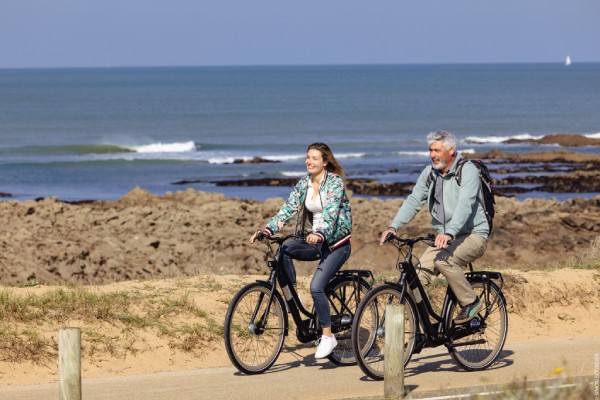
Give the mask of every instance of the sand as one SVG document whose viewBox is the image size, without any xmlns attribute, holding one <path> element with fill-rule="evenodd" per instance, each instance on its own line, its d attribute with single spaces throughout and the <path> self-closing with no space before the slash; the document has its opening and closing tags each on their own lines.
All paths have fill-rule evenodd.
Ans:
<svg viewBox="0 0 600 400">
<path fill-rule="evenodd" d="M 533 271 L 503 270 L 506 282 L 505 291 L 509 312 L 509 332 L 506 346 L 516 343 L 562 338 L 573 339 L 596 336 L 600 333 L 600 321 L 596 317 L 600 311 L 600 273 L 596 270 L 561 269 L 553 271 Z M 82 329 L 82 344 L 83 348 L 82 375 L 84 379 L 110 376 L 231 366 L 221 337 L 199 336 L 204 337 L 191 352 L 172 347 L 169 339 L 151 328 L 140 329 L 136 334 L 129 351 L 117 351 L 118 355 L 111 355 L 109 349 L 97 348 L 92 356 L 89 351 L 94 337 L 91 332 L 120 335 L 127 335 L 117 326 L 96 321 L 66 320 L 58 324 L 47 324 L 39 330 L 56 344 L 59 328 L 64 327 L 78 327 Z M 203 326 L 213 322 L 222 326 L 228 304 L 235 292 L 245 284 L 265 276 L 216 275 L 212 274 L 181 278 L 120 282 L 107 285 L 86 287 L 89 291 L 105 293 L 123 291 L 129 292 L 144 291 L 155 293 L 158 298 L 186 294 L 192 302 L 208 315 L 204 318 L 198 318 L 196 322 Z M 52 356 L 42 363 L 0 361 L 0 387 L 57 381 L 57 350 L 51 349 Z M 278 362 L 297 360 L 314 352 L 313 344 L 300 344 L 292 334 L 287 337 L 285 346 Z M 45 292 L 56 290 L 56 286 L 37 286 L 37 287 L 4 289 L 20 295 L 32 294 L 39 296 Z M 303 276 L 299 283 L 301 294 L 307 304 L 312 304 L 308 290 L 309 279 Z"/>
</svg>

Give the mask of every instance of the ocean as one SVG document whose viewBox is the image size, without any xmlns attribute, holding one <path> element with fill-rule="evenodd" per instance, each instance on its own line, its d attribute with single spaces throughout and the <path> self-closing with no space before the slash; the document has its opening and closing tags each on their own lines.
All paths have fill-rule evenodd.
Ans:
<svg viewBox="0 0 600 400">
<path fill-rule="evenodd" d="M 366 177 L 388 182 L 414 181 L 422 168 L 429 162 L 425 137 L 431 131 L 445 129 L 459 137 L 458 151 L 481 152 L 496 149 L 507 152 L 541 151 L 558 149 L 554 146 L 504 143 L 508 138 L 534 138 L 556 133 L 576 134 L 600 138 L 600 63 L 573 64 L 568 67 L 558 64 L 293 66 L 57 69 L 0 70 L 0 192 L 12 194 L 4 199 L 23 200 L 54 196 L 65 201 L 118 199 L 137 186 L 156 194 L 192 189 L 223 193 L 229 197 L 261 199 L 288 195 L 289 187 L 219 187 L 215 181 L 273 177 L 300 177 L 305 173 L 304 160 L 307 144 L 318 141 L 327 142 L 351 178 Z M 257 156 L 280 163 L 241 164 L 232 162 Z M 566 149 L 600 154 L 598 146 Z M 554 194 L 529 192 L 520 197 L 558 197 Z M 180 181 L 194 181 L 185 185 L 175 185 Z"/>
</svg>

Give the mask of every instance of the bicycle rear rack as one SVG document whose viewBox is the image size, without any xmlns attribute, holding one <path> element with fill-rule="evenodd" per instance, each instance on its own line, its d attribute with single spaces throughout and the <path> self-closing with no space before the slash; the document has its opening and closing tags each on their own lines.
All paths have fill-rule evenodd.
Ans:
<svg viewBox="0 0 600 400">
<path fill-rule="evenodd" d="M 348 269 L 350 270 L 339 270 L 336 274 L 336 276 L 343 277 L 352 277 L 356 280 L 358 278 L 369 278 L 371 281 L 371 285 L 374 281 L 373 273 L 369 270 Z"/>
<path fill-rule="evenodd" d="M 473 271 L 465 273 L 465 274 L 469 282 L 481 280 L 485 284 L 492 282 L 498 286 L 498 290 L 495 295 L 492 301 L 485 303 L 487 304 L 486 311 L 484 318 L 484 321 L 491 311 L 491 309 L 496 302 L 498 298 L 501 294 L 502 289 L 504 285 L 504 281 L 501 273 L 492 271 Z M 484 288 L 484 294 L 486 294 L 485 291 L 485 285 Z"/>
</svg>

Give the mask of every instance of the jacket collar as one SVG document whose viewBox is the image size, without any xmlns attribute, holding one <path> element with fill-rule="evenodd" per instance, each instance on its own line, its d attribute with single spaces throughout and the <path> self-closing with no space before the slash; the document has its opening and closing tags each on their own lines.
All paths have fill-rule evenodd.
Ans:
<svg viewBox="0 0 600 400">
<path fill-rule="evenodd" d="M 324 169 L 324 174 L 321 180 L 319 187 L 319 189 L 323 187 L 330 174 L 328 170 Z M 305 178 L 307 185 L 311 182 L 311 175 L 309 174 L 308 173 L 305 177 Z"/>
</svg>

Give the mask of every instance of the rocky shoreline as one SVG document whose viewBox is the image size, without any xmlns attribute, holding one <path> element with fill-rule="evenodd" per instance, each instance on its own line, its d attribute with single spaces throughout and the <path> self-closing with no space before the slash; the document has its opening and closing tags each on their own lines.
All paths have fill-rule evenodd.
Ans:
<svg viewBox="0 0 600 400">
<path fill-rule="evenodd" d="M 55 198 L 26 201 L 2 200 L 0 206 L 0 284 L 21 285 L 33 280 L 44 282 L 68 281 L 95 284 L 152 277 L 164 277 L 205 273 L 262 274 L 266 272 L 264 247 L 248 245 L 249 235 L 264 224 L 281 206 L 285 199 L 277 198 L 264 201 L 232 199 L 221 194 L 200 192 L 190 189 L 158 196 L 136 188 L 117 201 L 93 201 L 65 202 Z M 497 203 L 493 234 L 485 254 L 477 265 L 545 267 L 557 263 L 577 262 L 600 248 L 600 194 L 594 198 L 575 198 L 561 202 L 551 198 L 518 200 L 510 197 L 522 183 L 550 193 L 579 192 L 600 193 L 600 156 L 563 151 L 522 154 L 492 152 L 468 156 L 485 160 L 492 171 L 509 175 L 518 172 L 522 175 L 496 181 Z M 378 246 L 380 231 L 386 228 L 402 203 L 398 197 L 409 194 L 414 182 L 387 184 L 368 179 L 350 180 L 348 184 L 354 218 L 351 256 L 347 268 L 366 268 L 378 272 L 393 271 L 397 255 L 390 246 Z M 430 232 L 430 215 L 423 209 L 405 231 L 409 236 Z M 224 182 L 220 184 L 293 186 L 298 178 L 269 180 Z M 312 263 L 298 263 L 299 274 L 312 272 Z M 361 197 L 356 194 L 378 195 L 383 197 Z"/>
<path fill-rule="evenodd" d="M 0 285 L 24 285 L 30 281 L 47 282 L 76 282 L 84 284 L 102 284 L 118 281 L 203 274 L 266 274 L 265 249 L 263 244 L 249 245 L 249 238 L 253 231 L 262 227 L 281 206 L 285 199 L 275 198 L 264 201 L 231 199 L 221 194 L 198 192 L 192 189 L 157 197 L 138 187 L 119 200 L 66 203 L 53 198 L 23 202 L 8 200 L 0 203 Z M 498 197 L 493 233 L 484 256 L 476 262 L 476 268 L 507 267 L 543 268 L 558 263 L 580 262 L 593 253 L 597 264 L 600 258 L 596 253 L 600 247 L 600 196 L 592 199 L 574 199 L 562 202 L 551 199 L 528 199 L 524 201 Z M 400 198 L 385 199 L 350 196 L 353 215 L 352 255 L 345 267 L 371 270 L 375 273 L 394 273 L 397 250 L 391 246 L 379 246 L 378 241 L 381 231 L 386 228 L 402 203 Z M 402 233 L 409 235 L 419 235 L 431 231 L 431 216 L 423 209 Z M 298 275 L 312 274 L 314 264 L 298 262 Z"/>
<path fill-rule="evenodd" d="M 474 154 L 464 154 L 466 158 L 480 159 L 486 163 L 492 175 L 507 176 L 502 178 L 493 180 L 494 190 L 498 196 L 512 196 L 519 193 L 534 192 L 561 193 L 600 193 L 600 155 L 560 151 L 537 153 L 515 154 L 493 151 L 488 153 Z M 355 194 L 361 195 L 384 196 L 407 196 L 411 192 L 414 182 L 404 182 L 382 183 L 374 179 L 355 179 L 349 178 L 347 182 L 347 188 Z M 298 178 L 263 178 L 259 179 L 227 180 L 210 182 L 218 186 L 280 186 L 291 187 L 297 183 Z M 183 185 L 193 183 L 195 181 L 181 181 L 174 184 Z"/>
<path fill-rule="evenodd" d="M 558 145 L 568 147 L 596 146 L 600 146 L 600 139 L 592 138 L 581 135 L 571 134 L 564 134 L 558 133 L 556 134 L 552 134 L 546 135 L 538 139 L 509 139 L 503 142 L 507 144 L 518 144 L 525 143 L 539 145 Z"/>
</svg>

